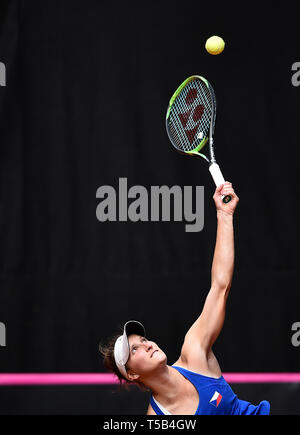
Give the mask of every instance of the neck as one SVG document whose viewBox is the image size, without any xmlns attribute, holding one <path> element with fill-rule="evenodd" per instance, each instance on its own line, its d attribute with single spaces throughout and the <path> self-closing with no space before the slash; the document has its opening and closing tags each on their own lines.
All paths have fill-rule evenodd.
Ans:
<svg viewBox="0 0 300 435">
<path fill-rule="evenodd" d="M 159 402 L 159 398 L 164 398 L 165 401 L 172 401 L 179 393 L 181 384 L 179 376 L 177 370 L 167 365 L 165 367 L 160 369 L 160 371 L 150 378 L 143 381 L 146 386 L 151 389 L 153 395 Z"/>
</svg>

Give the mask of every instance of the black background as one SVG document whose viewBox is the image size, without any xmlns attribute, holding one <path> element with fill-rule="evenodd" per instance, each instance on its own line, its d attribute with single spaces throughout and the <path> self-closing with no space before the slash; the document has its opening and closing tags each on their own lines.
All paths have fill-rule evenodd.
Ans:
<svg viewBox="0 0 300 435">
<path fill-rule="evenodd" d="M 234 277 L 224 328 L 214 348 L 223 372 L 253 372 L 299 371 L 299 349 L 291 344 L 291 325 L 299 320 L 299 232 L 298 151 L 300 87 L 291 85 L 292 63 L 299 61 L 299 7 L 276 5 L 263 10 L 250 2 L 237 7 L 192 1 L 186 4 L 154 1 L 130 2 L 10 0 L 0 2 L 0 61 L 6 65 L 6 87 L 0 87 L 0 321 L 6 324 L 8 346 L 0 348 L 0 371 L 8 372 L 103 372 L 97 344 L 120 330 L 126 320 L 135 319 L 144 323 L 147 334 L 167 353 L 169 365 L 178 358 L 184 335 L 199 314 L 210 285 L 210 270 L 215 240 L 216 225 L 213 181 L 203 161 L 177 154 L 169 142 L 165 129 L 165 112 L 171 95 L 184 79 L 195 73 L 206 77 L 214 87 L 218 103 L 215 136 L 216 156 L 226 179 L 232 182 L 240 199 L 235 216 L 236 261 Z M 111 185 L 117 190 L 120 177 L 128 178 L 128 186 L 179 185 L 205 186 L 205 222 L 202 232 L 186 233 L 184 222 L 99 222 L 96 218 L 96 190 L 103 185 Z M 213 35 L 222 36 L 226 43 L 224 52 L 218 56 L 209 55 L 204 48 L 206 39 Z"/>
</svg>

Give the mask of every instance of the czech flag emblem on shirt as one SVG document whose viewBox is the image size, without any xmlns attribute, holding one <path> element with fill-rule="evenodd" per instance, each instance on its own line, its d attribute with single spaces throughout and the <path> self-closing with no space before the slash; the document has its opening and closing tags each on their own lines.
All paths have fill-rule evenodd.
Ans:
<svg viewBox="0 0 300 435">
<path fill-rule="evenodd" d="M 210 403 L 217 408 L 220 403 L 222 399 L 222 395 L 216 391 L 215 392 L 214 394 L 209 402 Z"/>
</svg>

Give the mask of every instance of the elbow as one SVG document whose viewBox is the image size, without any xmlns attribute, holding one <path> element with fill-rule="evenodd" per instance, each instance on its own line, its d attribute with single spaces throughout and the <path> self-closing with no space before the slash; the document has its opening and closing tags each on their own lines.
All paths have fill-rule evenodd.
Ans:
<svg viewBox="0 0 300 435">
<path fill-rule="evenodd" d="M 212 283 L 211 287 L 215 289 L 216 292 L 221 294 L 222 293 L 227 297 L 231 288 L 232 280 L 233 279 L 215 279 L 217 280 L 213 280 Z"/>
</svg>

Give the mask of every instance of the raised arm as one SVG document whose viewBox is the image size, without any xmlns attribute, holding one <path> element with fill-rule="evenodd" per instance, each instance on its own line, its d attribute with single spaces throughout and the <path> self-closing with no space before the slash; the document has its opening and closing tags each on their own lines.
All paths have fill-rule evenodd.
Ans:
<svg viewBox="0 0 300 435">
<path fill-rule="evenodd" d="M 187 332 L 182 349 L 182 356 L 186 359 L 197 358 L 199 354 L 207 354 L 220 333 L 224 322 L 225 316 L 226 302 L 231 285 L 234 267 L 234 242 L 233 215 L 239 199 L 233 189 L 231 183 L 227 182 L 217 188 L 213 197 L 215 202 L 217 214 L 217 231 L 215 248 L 211 272 L 211 287 L 208 294 L 202 311 L 199 317 Z M 225 205 L 222 201 L 222 195 L 232 194 L 232 200 Z"/>
</svg>

